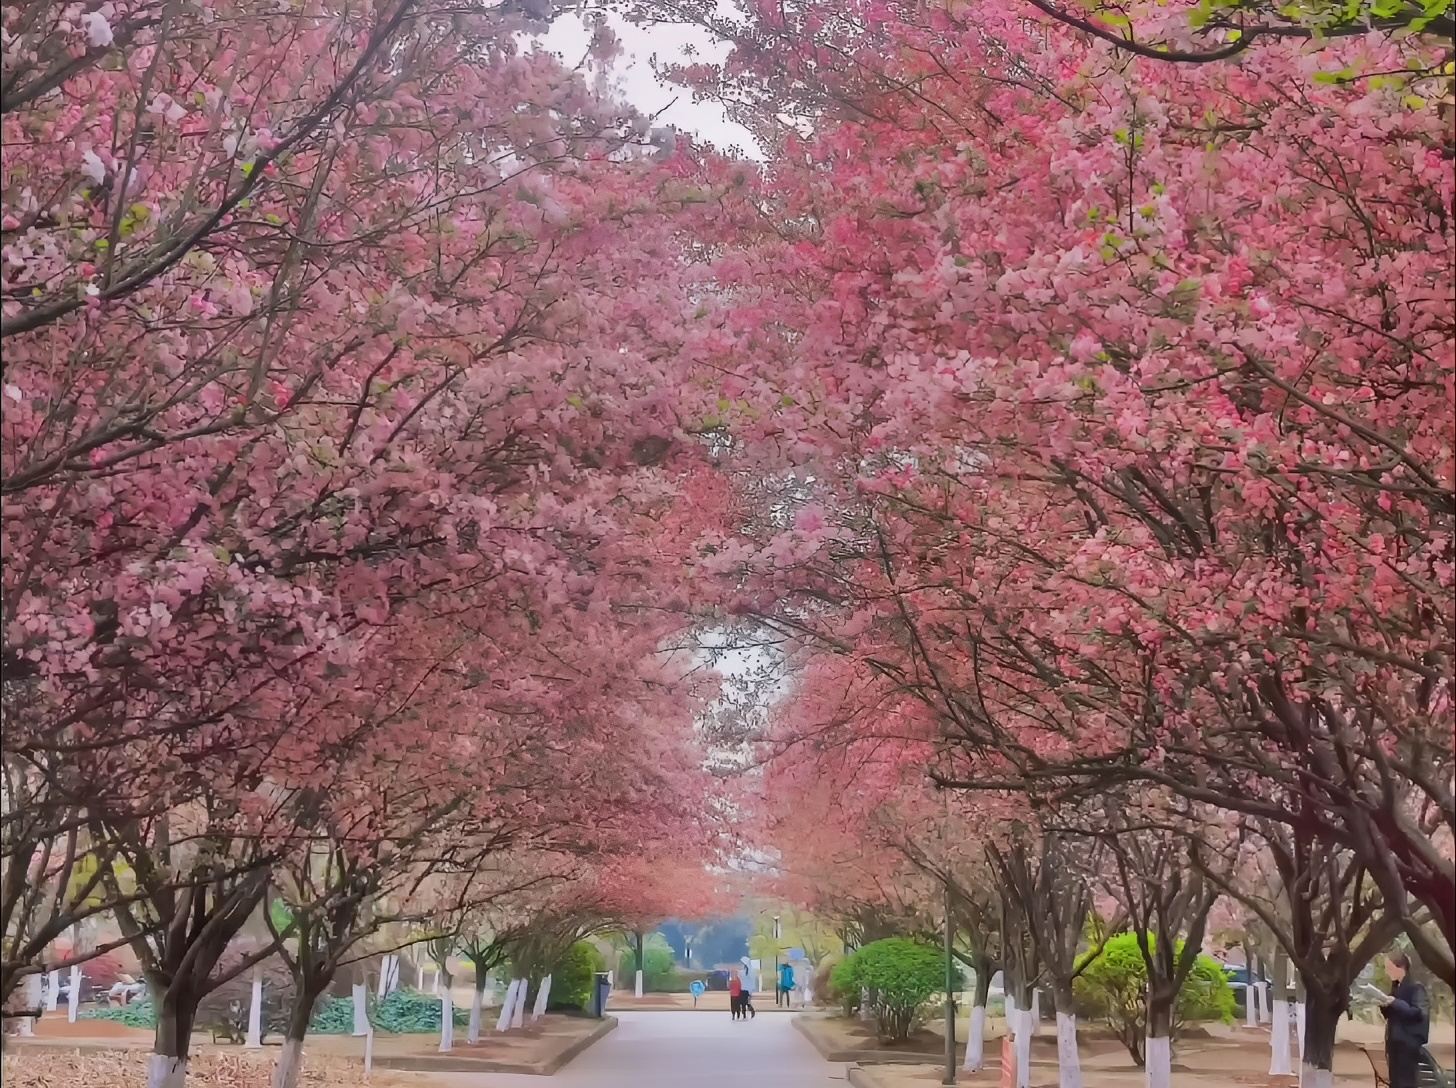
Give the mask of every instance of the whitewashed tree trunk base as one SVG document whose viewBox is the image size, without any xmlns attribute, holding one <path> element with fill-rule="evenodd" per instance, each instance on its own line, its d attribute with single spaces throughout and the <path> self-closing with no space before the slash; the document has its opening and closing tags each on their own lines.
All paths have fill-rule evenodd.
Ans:
<svg viewBox="0 0 1456 1088">
<path fill-rule="evenodd" d="M 638 969 L 635 973 L 635 978 L 634 991 L 637 998 L 644 997 L 644 972 Z"/>
<path fill-rule="evenodd" d="M 531 1016 L 533 1022 L 540 1021 L 544 1016 L 547 1010 L 552 981 L 552 976 L 548 974 L 540 983 Z"/>
<path fill-rule="evenodd" d="M 1271 1055 L 1269 1071 L 1270 1075 L 1293 1075 L 1293 1070 L 1290 1040 L 1290 1014 L 1289 1003 L 1282 999 L 1274 999 L 1272 1003 L 1271 1018 Z"/>
<path fill-rule="evenodd" d="M 364 1072 L 367 1079 L 372 1073 L 374 1034 L 372 1027 L 365 1039 L 364 1062 Z"/>
<path fill-rule="evenodd" d="M 1029 1022 L 1028 1029 L 1034 1036 L 1037 1031 L 1040 1024 L 1040 990 L 1033 990 L 1029 1015 Z"/>
<path fill-rule="evenodd" d="M 1060 1088 L 1082 1088 L 1083 1082 L 1078 1044 L 1076 1019 L 1074 1015 L 1057 1012 L 1056 1017 L 1058 1064 Z"/>
<path fill-rule="evenodd" d="M 472 1045 L 478 1043 L 480 1038 L 482 1017 L 485 993 L 484 988 L 477 987 L 474 992 L 471 1005 L 467 1031 L 467 1042 Z"/>
<path fill-rule="evenodd" d="M 440 1035 L 439 1052 L 448 1053 L 453 1049 L 454 1019 L 453 1010 L 453 1002 L 448 990 L 441 990 L 440 997 L 441 1015 L 442 1019 Z"/>
<path fill-rule="evenodd" d="M 1145 1071 L 1147 1088 L 1170 1088 L 1171 1080 L 1171 1040 L 1167 1037 L 1150 1037 L 1145 1040 Z"/>
<path fill-rule="evenodd" d="M 249 1049 L 259 1049 L 262 1045 L 261 1016 L 262 1008 L 262 985 L 261 974 L 255 969 L 252 976 L 249 1014 L 247 1031 L 244 1046 Z"/>
<path fill-rule="evenodd" d="M 73 965 L 70 969 L 70 984 L 67 999 L 68 1010 L 67 1014 L 68 1022 L 75 1023 L 77 1019 L 82 976 L 81 968 Z"/>
<path fill-rule="evenodd" d="M 303 1045 L 301 1040 L 285 1039 L 274 1071 L 273 1088 L 297 1088 L 300 1079 L 303 1062 Z"/>
<path fill-rule="evenodd" d="M 45 996 L 45 1009 L 52 1012 L 57 1011 L 59 1000 L 60 972 L 53 970 L 47 974 L 47 986 Z"/>
<path fill-rule="evenodd" d="M 518 982 L 510 979 L 496 1024 L 496 1033 L 504 1032 L 509 1029 L 512 1010 L 518 987 Z"/>
<path fill-rule="evenodd" d="M 1334 1088 L 1334 1075 L 1332 1070 L 1316 1068 L 1308 1064 L 1302 1064 L 1300 1078 L 1300 1088 Z"/>
<path fill-rule="evenodd" d="M 1295 1005 L 1296 1037 L 1298 1057 L 1302 1065 L 1305 1053 L 1306 1007 L 1306 1002 L 1298 1001 Z"/>
<path fill-rule="evenodd" d="M 147 1088 L 185 1088 L 187 1063 L 185 1059 L 156 1054 L 149 1055 L 147 1075 Z"/>
<path fill-rule="evenodd" d="M 529 995 L 529 982 L 525 979 L 519 979 L 517 994 L 510 1020 L 510 1026 L 515 1029 L 523 1028 L 524 1024 L 524 1011 L 526 1002 Z"/>
<path fill-rule="evenodd" d="M 362 984 L 353 984 L 352 989 L 353 1013 L 353 1036 L 362 1038 L 368 1034 L 369 1027 L 367 1009 L 367 987 Z"/>
<path fill-rule="evenodd" d="M 1246 1013 L 1245 1026 L 1249 1028 L 1258 1027 L 1258 1018 L 1256 988 L 1251 981 L 1244 985 L 1244 990 Z"/>
<path fill-rule="evenodd" d="M 1018 1009 L 1016 1014 L 1017 1018 L 1013 1028 L 1017 1067 L 1018 1088 L 1030 1088 L 1030 1061 L 1032 1037 L 1030 1009 Z"/>
<path fill-rule="evenodd" d="M 984 1063 L 984 1041 L 986 1014 L 985 1006 L 977 1005 L 972 1008 L 967 1040 L 965 1057 L 962 1068 L 966 1071 L 973 1072 L 979 1071 Z"/>
</svg>

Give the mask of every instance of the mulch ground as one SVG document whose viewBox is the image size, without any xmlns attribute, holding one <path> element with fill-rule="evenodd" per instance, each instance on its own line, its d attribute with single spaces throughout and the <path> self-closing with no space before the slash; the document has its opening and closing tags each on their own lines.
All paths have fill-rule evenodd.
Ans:
<svg viewBox="0 0 1456 1088">
<path fill-rule="evenodd" d="M 35 1048 L 16 1054 L 6 1054 L 0 1067 L 5 1088 L 72 1088 L 104 1085 L 108 1088 L 141 1088 L 146 1082 L 147 1054 L 117 1050 L 85 1053 L 48 1048 Z M 211 1052 L 197 1055 L 189 1064 L 188 1088 L 269 1088 L 276 1054 Z M 360 1064 L 327 1057 L 305 1062 L 300 1083 L 307 1088 L 357 1088 L 363 1080 Z M 372 1088 L 421 1088 L 423 1083 L 419 1077 L 408 1078 L 376 1071 L 368 1082 Z"/>
</svg>

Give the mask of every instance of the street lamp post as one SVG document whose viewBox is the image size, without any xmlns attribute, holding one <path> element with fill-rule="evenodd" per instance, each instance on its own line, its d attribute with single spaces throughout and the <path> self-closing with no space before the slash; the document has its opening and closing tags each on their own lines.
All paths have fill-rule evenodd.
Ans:
<svg viewBox="0 0 1456 1088">
<path fill-rule="evenodd" d="M 687 966 L 691 966 L 692 936 L 685 936 L 685 962 Z"/>
<path fill-rule="evenodd" d="M 774 962 L 773 971 L 773 983 L 775 990 L 776 1006 L 781 1005 L 783 996 L 781 987 L 779 983 L 779 958 L 781 938 L 781 918 L 776 914 L 773 918 Z"/>
</svg>

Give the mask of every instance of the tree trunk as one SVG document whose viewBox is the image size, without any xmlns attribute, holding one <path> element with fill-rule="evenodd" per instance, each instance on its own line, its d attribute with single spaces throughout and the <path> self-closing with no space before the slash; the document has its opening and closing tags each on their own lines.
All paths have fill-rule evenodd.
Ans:
<svg viewBox="0 0 1456 1088">
<path fill-rule="evenodd" d="M 1017 1068 L 1017 1088 L 1029 1088 L 1030 1080 L 1029 1066 L 1032 1034 L 1030 1028 L 1030 995 L 1027 987 L 1008 987 L 1006 1001 L 1008 1030 L 1012 1036 Z"/>
<path fill-rule="evenodd" d="M 181 1088 L 185 1085 L 191 1033 L 196 1013 L 196 999 L 186 991 L 163 992 L 155 984 L 152 991 L 166 993 L 157 1014 L 153 1049 L 148 1068 L 148 1088 Z"/>
<path fill-rule="evenodd" d="M 435 978 L 435 984 L 440 990 L 440 1052 L 447 1056 L 454 1048 L 454 998 L 450 994 L 451 977 L 449 971 L 440 971 Z"/>
<path fill-rule="evenodd" d="M 1288 956 L 1280 946 L 1275 952 L 1271 997 L 1271 1055 L 1269 1073 L 1273 1076 L 1293 1076 L 1294 1070 L 1291 1059 L 1290 1032 L 1290 1007 L 1288 985 Z"/>
<path fill-rule="evenodd" d="M 509 981 L 506 992 L 497 1021 L 496 1032 L 503 1032 L 509 1029 L 512 1011 L 520 981 L 514 979 Z"/>
<path fill-rule="evenodd" d="M 1171 1081 L 1171 1038 L 1174 1010 L 1177 994 L 1168 987 L 1150 988 L 1147 1000 L 1147 1037 L 1144 1051 L 1146 1088 L 1169 1088 Z"/>
<path fill-rule="evenodd" d="M 1333 1055 L 1338 1022 L 1346 1003 L 1343 995 L 1321 992 L 1306 986 L 1305 1017 L 1301 1080 L 1302 1088 L 1333 1088 Z"/>
<path fill-rule="evenodd" d="M 363 980 L 354 982 L 351 989 L 353 1020 L 353 1037 L 363 1037 L 367 1035 L 369 1030 L 367 1007 L 367 985 Z"/>
<path fill-rule="evenodd" d="M 1059 1088 L 1082 1088 L 1083 1081 L 1078 1043 L 1075 1009 L 1071 984 L 1056 986 L 1053 992 L 1056 1019 L 1059 1080 Z"/>
<path fill-rule="evenodd" d="M 488 986 L 488 976 L 477 971 L 471 1005 L 469 1021 L 467 1032 L 467 1040 L 469 1044 L 477 1044 L 480 1038 L 482 1014 L 485 992 Z"/>
<path fill-rule="evenodd" d="M 989 991 L 992 975 L 992 966 L 988 960 L 979 959 L 974 963 L 975 987 L 963 1069 L 972 1072 L 979 1071 L 984 1065 L 984 1044 L 985 1024 Z"/>
<path fill-rule="evenodd" d="M 318 997 L 328 986 L 325 982 L 314 987 L 296 986 L 295 998 L 289 1012 L 282 1048 L 274 1070 L 273 1088 L 296 1088 L 300 1079 L 303 1061 L 303 1046 Z"/>
<path fill-rule="evenodd" d="M 517 999 L 511 1022 L 513 1028 L 520 1028 L 524 1026 L 524 1012 L 529 990 L 529 983 L 527 979 L 521 979 Z"/>
</svg>

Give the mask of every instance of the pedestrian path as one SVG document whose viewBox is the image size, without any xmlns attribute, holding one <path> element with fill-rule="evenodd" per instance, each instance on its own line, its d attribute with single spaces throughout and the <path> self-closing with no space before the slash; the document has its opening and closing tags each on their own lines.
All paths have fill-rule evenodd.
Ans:
<svg viewBox="0 0 1456 1088">
<path fill-rule="evenodd" d="M 760 1015 L 754 1020 L 734 1022 L 726 1011 L 716 1015 L 706 1013 L 625 1011 L 617 1014 L 620 1026 L 551 1078 L 489 1074 L 449 1079 L 451 1084 L 478 1088 L 746 1088 L 843 1088 L 847 1083 L 844 1067 L 825 1062 L 793 1025 L 789 1015 Z"/>
</svg>

